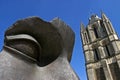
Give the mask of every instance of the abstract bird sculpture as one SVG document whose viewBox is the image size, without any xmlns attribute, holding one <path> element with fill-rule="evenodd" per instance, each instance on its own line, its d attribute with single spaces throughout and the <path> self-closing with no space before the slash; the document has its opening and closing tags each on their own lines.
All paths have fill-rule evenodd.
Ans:
<svg viewBox="0 0 120 80">
<path fill-rule="evenodd" d="M 75 37 L 74 33 L 64 22 L 57 18 L 53 20 L 50 22 L 43 21 L 43 20 L 37 17 L 32 17 L 30 18 L 29 18 L 21 20 L 18 21 L 6 30 L 5 34 L 4 45 L 0 55 L 0 80 L 79 80 L 79 79 L 69 64 L 71 59 L 74 42 Z"/>
</svg>

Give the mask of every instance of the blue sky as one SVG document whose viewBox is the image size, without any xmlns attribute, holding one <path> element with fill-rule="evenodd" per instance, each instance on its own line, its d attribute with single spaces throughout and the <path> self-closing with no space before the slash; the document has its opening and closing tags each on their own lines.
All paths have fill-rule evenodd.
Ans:
<svg viewBox="0 0 120 80">
<path fill-rule="evenodd" d="M 62 20 L 72 28 L 76 35 L 75 44 L 71 64 L 73 68 L 80 78 L 82 80 L 87 80 L 87 78 L 85 68 L 84 55 L 82 49 L 82 45 L 79 33 L 80 31 L 80 22 L 83 22 L 86 26 L 88 23 L 88 19 L 91 15 L 92 14 L 97 14 L 98 16 L 102 16 L 100 15 L 101 10 L 108 16 L 112 23 L 117 33 L 120 35 L 120 27 L 119 29 L 120 23 L 120 7 L 120 0 L 0 0 L 0 49 L 2 49 L 4 37 L 4 31 L 15 22 L 18 20 L 32 16 L 38 16 L 44 20 L 49 21 L 51 21 L 53 18 L 58 17 Z"/>
</svg>

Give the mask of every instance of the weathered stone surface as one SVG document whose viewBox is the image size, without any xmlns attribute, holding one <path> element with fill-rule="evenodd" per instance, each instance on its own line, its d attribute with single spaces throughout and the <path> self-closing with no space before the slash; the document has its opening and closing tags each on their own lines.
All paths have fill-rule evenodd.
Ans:
<svg viewBox="0 0 120 80">
<path fill-rule="evenodd" d="M 83 50 L 85 57 L 86 61 L 86 68 L 88 79 L 89 80 L 120 80 L 120 40 L 111 23 L 111 22 L 103 12 L 100 19 L 97 15 L 92 15 L 86 28 L 82 23 L 81 26 L 81 37 L 83 44 Z"/>
<path fill-rule="evenodd" d="M 0 80 L 79 80 L 79 79 L 71 67 L 69 63 L 71 59 L 73 46 L 74 44 L 74 37 L 75 37 L 74 33 L 64 22 L 57 18 L 50 22 L 46 22 L 37 17 L 31 17 L 33 18 L 29 18 L 22 20 L 20 20 L 18 21 L 5 32 L 5 37 L 3 50 L 1 51 L 0 58 Z"/>
</svg>

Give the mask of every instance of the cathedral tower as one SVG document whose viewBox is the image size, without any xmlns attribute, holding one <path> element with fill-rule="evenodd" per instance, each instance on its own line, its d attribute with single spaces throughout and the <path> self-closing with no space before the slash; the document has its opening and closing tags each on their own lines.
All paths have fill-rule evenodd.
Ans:
<svg viewBox="0 0 120 80">
<path fill-rule="evenodd" d="M 100 19 L 97 15 L 92 15 L 86 28 L 83 24 L 82 22 L 81 25 L 81 36 L 83 48 L 84 56 L 85 54 L 86 70 L 88 78 L 88 80 L 120 80 L 120 39 L 119 39 L 117 34 L 114 29 L 110 21 L 106 16 L 103 12 Z"/>
</svg>

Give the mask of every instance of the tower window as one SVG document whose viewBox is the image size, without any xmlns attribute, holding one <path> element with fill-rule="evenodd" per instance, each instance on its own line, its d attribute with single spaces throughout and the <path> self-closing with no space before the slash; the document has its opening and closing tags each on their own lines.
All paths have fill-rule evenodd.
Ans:
<svg viewBox="0 0 120 80">
<path fill-rule="evenodd" d="M 120 70 L 119 66 L 117 62 L 109 64 L 110 70 L 112 74 L 113 79 L 115 80 L 119 80 L 120 78 Z"/>
<path fill-rule="evenodd" d="M 106 45 L 105 44 L 104 49 L 105 51 L 108 56 L 110 56 L 114 55 L 114 50 L 112 45 L 110 44 Z"/>
<path fill-rule="evenodd" d="M 106 44 L 105 48 L 107 52 L 108 56 L 110 56 L 110 52 L 107 45 Z"/>
<path fill-rule="evenodd" d="M 96 74 L 97 80 L 106 80 L 105 74 L 103 68 L 101 67 L 95 70 L 96 72 Z"/>
<path fill-rule="evenodd" d="M 100 21 L 101 29 L 101 36 L 103 37 L 107 36 L 107 32 L 106 31 L 105 26 L 102 20 Z"/>
<path fill-rule="evenodd" d="M 97 30 L 94 26 L 93 28 L 96 38 L 100 37 L 98 35 L 98 34 Z"/>
<path fill-rule="evenodd" d="M 98 48 L 97 48 L 93 50 L 94 53 L 94 57 L 95 61 L 96 61 L 100 60 L 100 56 L 99 53 Z"/>
</svg>

